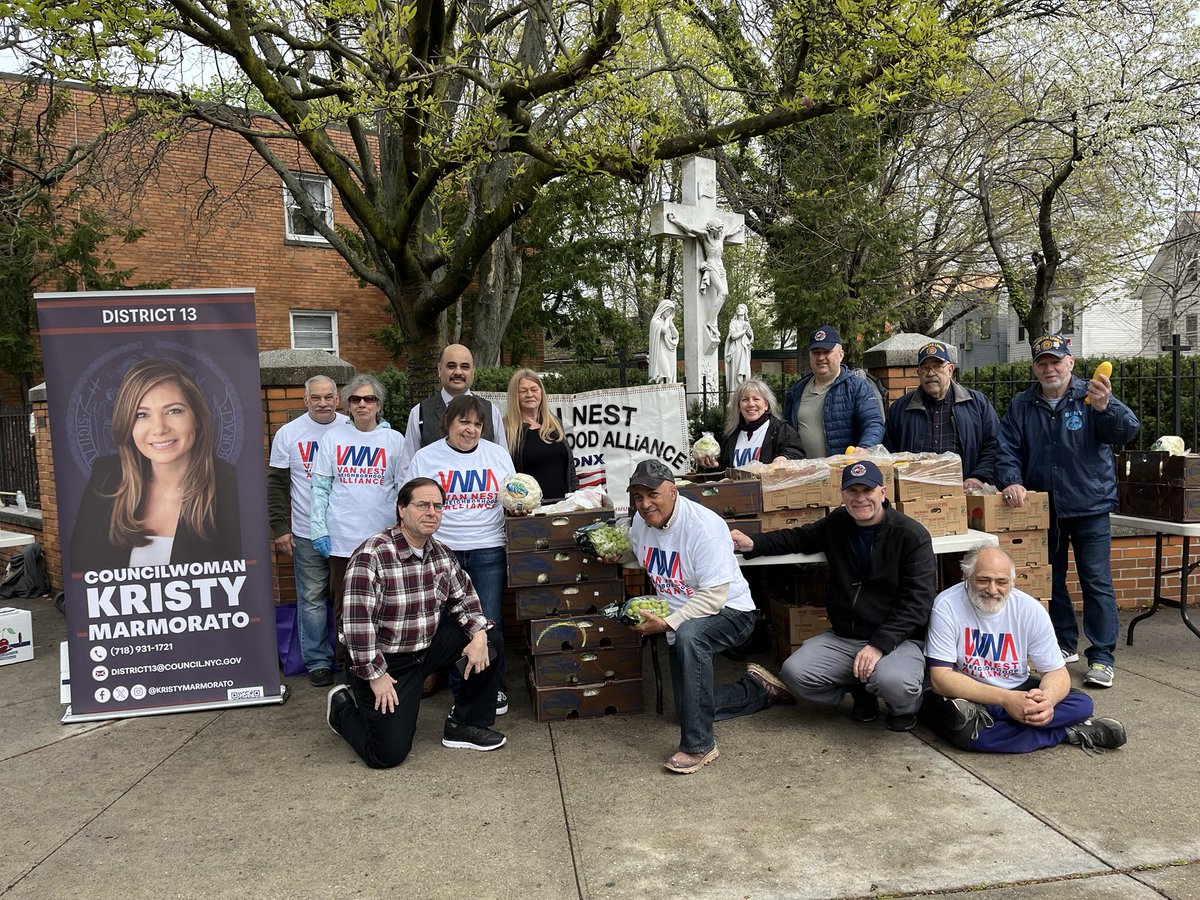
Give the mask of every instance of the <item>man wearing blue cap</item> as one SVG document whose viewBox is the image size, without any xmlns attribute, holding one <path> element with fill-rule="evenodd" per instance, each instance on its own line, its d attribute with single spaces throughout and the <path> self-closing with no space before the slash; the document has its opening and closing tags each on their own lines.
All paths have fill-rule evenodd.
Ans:
<svg viewBox="0 0 1200 900">
<path fill-rule="evenodd" d="M 886 418 L 887 427 L 886 446 L 892 452 L 910 452 L 957 453 L 962 459 L 965 489 L 978 488 L 995 482 L 995 465 L 999 420 L 992 405 L 981 392 L 964 387 L 952 379 L 956 369 L 949 346 L 939 341 L 931 341 L 920 347 L 917 357 L 920 386 L 891 405 Z"/>
<path fill-rule="evenodd" d="M 1018 507 L 1024 504 L 1027 489 L 1050 493 L 1050 560 L 1053 581 L 1050 615 L 1065 663 L 1077 661 L 1078 625 L 1067 588 L 1067 544 L 1072 546 L 1083 599 L 1083 629 L 1091 645 L 1086 651 L 1089 667 L 1083 685 L 1110 688 L 1114 679 L 1114 653 L 1120 629 L 1110 564 L 1111 540 L 1109 513 L 1117 508 L 1117 490 L 1112 447 L 1132 440 L 1141 426 L 1134 412 L 1112 395 L 1110 379 L 1101 374 L 1088 381 L 1072 376 L 1075 360 L 1063 335 L 1053 334 L 1040 337 L 1032 346 L 1033 370 L 1037 383 L 1014 397 L 1001 423 L 997 470 L 1005 503 Z"/>
<path fill-rule="evenodd" d="M 833 326 L 823 325 L 811 332 L 808 350 L 810 372 L 788 390 L 784 397 L 783 419 L 797 429 L 807 457 L 811 459 L 844 453 L 848 446 L 873 446 L 883 443 L 885 432 L 882 403 L 869 381 L 856 375 L 842 364 L 845 355 L 838 332 Z"/>
<path fill-rule="evenodd" d="M 842 505 L 822 520 L 802 527 L 763 533 L 751 538 L 736 529 L 730 533 L 736 549 L 748 557 L 796 553 L 824 553 L 828 559 L 829 585 L 826 603 L 831 630 L 809 639 L 784 663 L 779 677 L 792 694 L 821 703 L 840 704 L 848 690 L 853 698 L 852 720 L 869 723 L 878 717 L 878 697 L 884 700 L 888 726 L 893 732 L 913 729 L 921 702 L 925 668 L 923 643 L 934 596 L 935 559 L 929 534 L 923 526 L 890 506 L 879 467 L 864 459 L 845 467 L 842 474 Z"/>
</svg>

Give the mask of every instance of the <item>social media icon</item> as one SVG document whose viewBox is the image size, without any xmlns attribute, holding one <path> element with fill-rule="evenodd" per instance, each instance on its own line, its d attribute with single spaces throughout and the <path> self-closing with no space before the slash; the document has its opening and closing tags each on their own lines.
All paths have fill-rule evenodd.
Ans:
<svg viewBox="0 0 1200 900">
<path fill-rule="evenodd" d="M 97 702 L 102 703 L 106 703 L 110 697 L 110 693 L 109 689 L 101 687 L 95 691 L 94 696 Z"/>
<path fill-rule="evenodd" d="M 147 694 L 146 686 L 139 684 L 134 684 L 130 690 L 130 696 L 135 700 L 141 700 L 145 698 Z"/>
<path fill-rule="evenodd" d="M 127 699 L 129 695 L 129 690 L 124 686 L 118 686 L 114 688 L 112 693 L 113 699 L 119 702 Z"/>
</svg>

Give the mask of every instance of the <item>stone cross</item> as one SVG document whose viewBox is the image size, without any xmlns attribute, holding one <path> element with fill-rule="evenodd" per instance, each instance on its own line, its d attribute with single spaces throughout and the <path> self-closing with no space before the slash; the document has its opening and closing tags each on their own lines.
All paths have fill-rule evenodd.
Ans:
<svg viewBox="0 0 1200 900">
<path fill-rule="evenodd" d="M 651 211 L 651 234 L 683 240 L 683 288 L 685 381 L 688 401 L 715 402 L 719 396 L 718 373 L 718 352 L 721 342 L 716 317 L 728 293 L 722 254 L 724 244 L 745 242 L 743 215 L 720 210 L 716 207 L 716 181 L 714 160 L 702 157 L 685 159 L 682 175 L 682 204 L 665 201 L 655 204 Z M 720 227 L 709 230 L 710 223 Z"/>
</svg>

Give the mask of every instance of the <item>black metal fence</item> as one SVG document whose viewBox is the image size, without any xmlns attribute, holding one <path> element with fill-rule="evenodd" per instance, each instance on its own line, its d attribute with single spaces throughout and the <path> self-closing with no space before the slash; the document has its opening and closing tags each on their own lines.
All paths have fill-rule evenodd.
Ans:
<svg viewBox="0 0 1200 900">
<path fill-rule="evenodd" d="M 0 491 L 9 492 L 22 491 L 29 507 L 40 508 L 40 492 L 37 469 L 35 439 L 30 433 L 30 409 L 19 405 L 0 405 Z M 4 495 L 3 500 L 11 505 L 14 498 Z"/>
</svg>

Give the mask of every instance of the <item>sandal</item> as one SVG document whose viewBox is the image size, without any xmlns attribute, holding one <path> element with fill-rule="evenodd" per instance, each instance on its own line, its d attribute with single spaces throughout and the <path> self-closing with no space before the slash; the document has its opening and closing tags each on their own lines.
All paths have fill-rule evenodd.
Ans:
<svg viewBox="0 0 1200 900">
<path fill-rule="evenodd" d="M 715 746 L 704 754 L 692 754 L 678 751 L 664 762 L 664 767 L 670 771 L 680 774 L 691 774 L 696 772 L 719 756 L 719 749 Z"/>
</svg>

